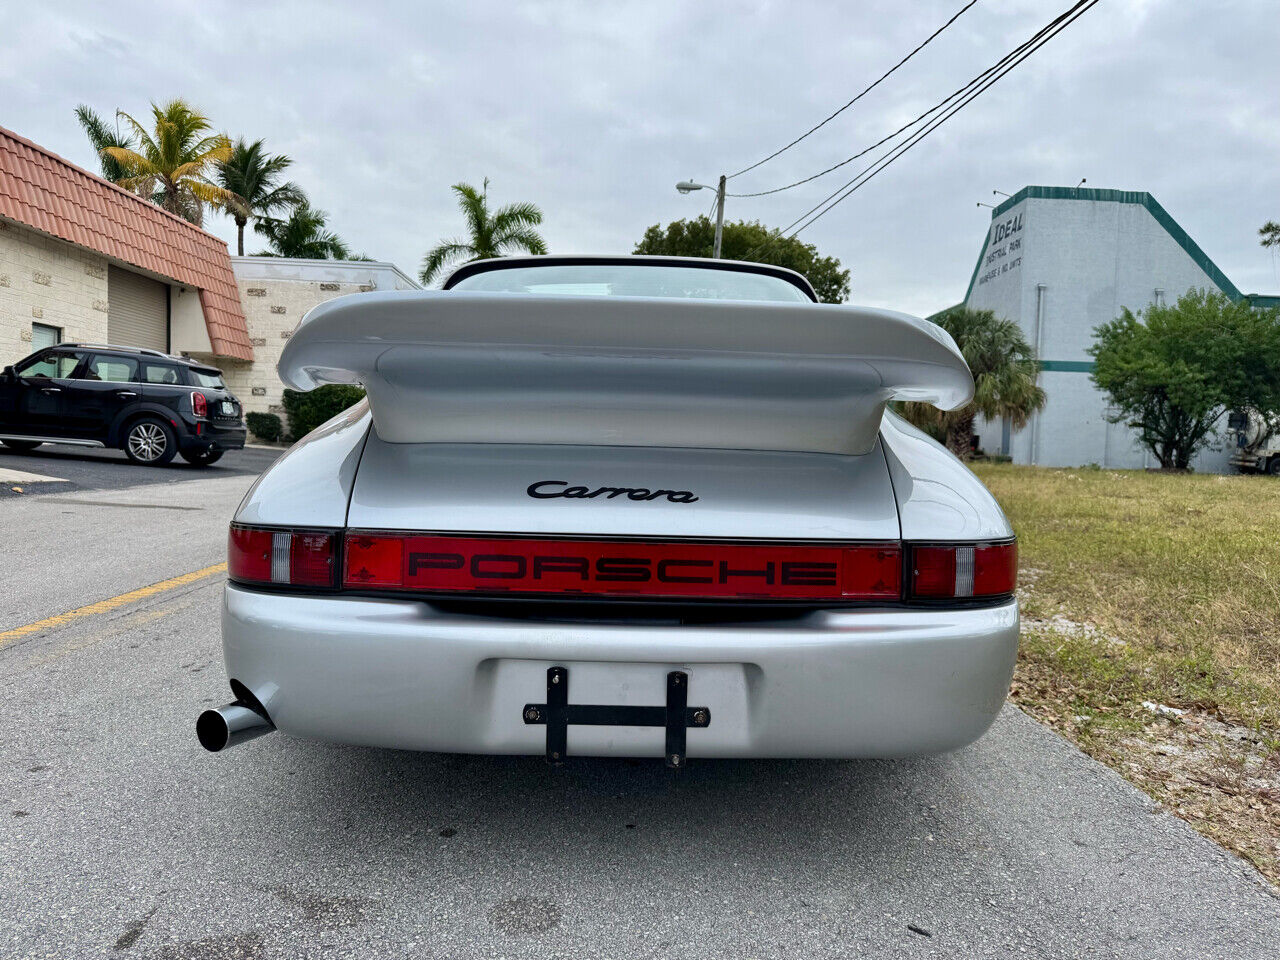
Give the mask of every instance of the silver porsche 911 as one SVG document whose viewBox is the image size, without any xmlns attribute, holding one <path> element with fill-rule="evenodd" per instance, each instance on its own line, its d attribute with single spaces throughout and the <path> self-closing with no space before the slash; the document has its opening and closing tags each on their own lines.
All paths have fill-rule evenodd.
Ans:
<svg viewBox="0 0 1280 960">
<path fill-rule="evenodd" d="M 313 308 L 291 336 L 278 367 L 284 382 L 302 391 L 330 382 L 362 384 L 368 398 L 299 441 L 249 490 L 232 523 L 222 620 L 225 660 L 235 702 L 200 715 L 196 731 L 212 751 L 276 729 L 303 738 L 386 747 L 474 753 L 662 757 L 674 767 L 693 757 L 880 757 L 946 751 L 974 741 L 990 726 L 1006 695 L 1017 650 L 1016 547 L 1011 527 L 988 491 L 953 455 L 886 407 L 891 400 L 915 400 L 954 410 L 972 399 L 973 379 L 953 340 L 936 325 L 900 313 L 822 304 L 800 274 L 759 264 L 673 258 L 546 256 L 467 263 L 438 291 L 357 294 Z"/>
</svg>

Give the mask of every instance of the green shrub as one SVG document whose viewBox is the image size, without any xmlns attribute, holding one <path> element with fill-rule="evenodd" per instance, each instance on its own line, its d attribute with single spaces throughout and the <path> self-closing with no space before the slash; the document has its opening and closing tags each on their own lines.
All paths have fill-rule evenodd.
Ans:
<svg viewBox="0 0 1280 960">
<path fill-rule="evenodd" d="M 257 439 L 267 443 L 273 443 L 279 440 L 283 432 L 283 423 L 277 415 L 268 413 L 249 412 L 245 417 L 248 428 Z"/>
<path fill-rule="evenodd" d="M 340 384 L 329 384 L 307 392 L 302 392 L 286 389 L 283 394 L 283 404 L 286 412 L 291 438 L 298 440 L 322 424 L 363 399 L 365 395 L 364 390 L 358 387 Z"/>
</svg>

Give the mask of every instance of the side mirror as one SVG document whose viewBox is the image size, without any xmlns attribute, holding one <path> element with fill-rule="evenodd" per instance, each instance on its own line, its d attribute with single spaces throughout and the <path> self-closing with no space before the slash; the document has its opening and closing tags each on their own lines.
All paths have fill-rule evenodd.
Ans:
<svg viewBox="0 0 1280 960">
<path fill-rule="evenodd" d="M 2 374 L 5 379 L 15 379 L 16 376 L 13 365 L 6 365 L 3 369 Z"/>
</svg>

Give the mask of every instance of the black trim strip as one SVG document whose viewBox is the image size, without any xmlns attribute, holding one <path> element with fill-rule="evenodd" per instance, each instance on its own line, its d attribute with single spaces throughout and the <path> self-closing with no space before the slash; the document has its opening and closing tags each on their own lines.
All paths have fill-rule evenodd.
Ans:
<svg viewBox="0 0 1280 960">
<path fill-rule="evenodd" d="M 533 258 L 507 258 L 476 261 L 460 266 L 447 277 L 442 286 L 442 290 L 450 290 L 463 280 L 475 275 L 502 270 L 552 265 L 557 266 L 602 266 L 627 264 L 686 267 L 763 275 L 784 280 L 799 289 L 813 302 L 818 303 L 816 291 L 807 277 L 795 271 L 761 263 L 700 258 L 665 257 L 636 255 L 632 258 L 613 256 L 570 256 L 544 255 Z"/>
</svg>

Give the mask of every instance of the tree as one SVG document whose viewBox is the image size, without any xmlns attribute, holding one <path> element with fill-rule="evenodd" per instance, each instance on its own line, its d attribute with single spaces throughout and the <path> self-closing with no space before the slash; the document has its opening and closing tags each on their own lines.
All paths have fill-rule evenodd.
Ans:
<svg viewBox="0 0 1280 960">
<path fill-rule="evenodd" d="M 231 195 L 226 208 L 237 226 L 237 251 L 240 256 L 244 256 L 244 234 L 246 225 L 251 218 L 255 220 L 306 202 L 306 197 L 298 186 L 291 182 L 280 183 L 280 175 L 293 162 L 286 155 L 267 155 L 261 139 L 249 144 L 242 138 L 235 142 L 230 157 L 218 167 L 217 176 L 219 185 Z"/>
<path fill-rule="evenodd" d="M 466 239 L 456 238 L 439 243 L 424 256 L 420 273 L 421 283 L 428 284 L 438 277 L 447 266 L 460 262 L 501 257 L 514 250 L 520 250 L 537 256 L 547 253 L 545 241 L 533 228 L 542 223 L 543 214 L 535 204 L 525 202 L 509 204 L 490 213 L 487 198 L 489 180 L 485 177 L 481 191 L 466 183 L 455 184 L 450 188 L 457 194 L 459 206 L 463 212 L 470 236 Z"/>
<path fill-rule="evenodd" d="M 99 160 L 103 178 L 117 184 L 128 175 L 119 162 L 104 152 L 109 147 L 131 150 L 135 143 L 133 137 L 121 134 L 118 129 L 110 126 L 87 105 L 81 104 L 75 109 L 75 114 Z"/>
<path fill-rule="evenodd" d="M 1212 428 L 1226 410 L 1252 410 L 1268 418 L 1280 410 L 1280 310 L 1256 311 L 1245 301 L 1234 302 L 1221 293 L 1200 290 L 1190 290 L 1172 306 L 1152 304 L 1136 315 L 1126 307 L 1117 319 L 1097 327 L 1089 353 L 1095 358 L 1094 383 L 1108 394 L 1117 411 L 1111 422 L 1124 422 L 1137 432 L 1140 440 L 1166 469 L 1187 469 L 1194 454 L 1210 440 Z"/>
<path fill-rule="evenodd" d="M 815 246 L 785 235 L 775 228 L 768 228 L 757 222 L 740 221 L 723 224 L 722 254 L 725 259 L 754 261 L 792 269 L 808 278 L 822 303 L 841 303 L 848 297 L 850 290 L 850 275 L 835 257 L 820 257 Z M 672 221 L 664 230 L 660 224 L 650 226 L 632 252 L 639 254 L 711 258 L 713 253 L 715 225 L 706 215 L 694 219 Z"/>
<path fill-rule="evenodd" d="M 1273 221 L 1268 221 L 1258 230 L 1261 237 L 1260 244 L 1265 247 L 1271 247 L 1280 246 L 1280 223 Z"/>
<path fill-rule="evenodd" d="M 233 147 L 225 134 L 206 133 L 213 128 L 207 118 L 178 98 L 163 105 L 152 104 L 154 131 L 149 131 L 127 113 L 118 110 L 117 117 L 124 119 L 136 137 L 139 149 L 116 146 L 103 147 L 102 154 L 118 163 L 125 175 L 119 182 L 121 186 L 151 199 L 167 210 L 197 225 L 202 224 L 205 204 L 220 209 L 228 204 L 231 195 L 209 178 L 216 167 L 230 158 Z"/>
<path fill-rule="evenodd" d="M 915 402 L 902 404 L 902 412 L 911 422 L 945 440 L 947 447 L 962 459 L 970 459 L 975 420 L 978 414 L 989 420 L 1007 418 L 1016 430 L 1024 427 L 1033 413 L 1043 407 L 1046 401 L 1045 391 L 1037 385 L 1038 358 L 1016 323 L 996 317 L 992 311 L 956 307 L 934 320 L 953 337 L 973 375 L 975 386 L 974 400 L 958 410 L 942 411 L 931 405 Z"/>
<path fill-rule="evenodd" d="M 266 238 L 272 249 L 259 252 L 255 256 L 276 256 L 309 259 L 333 259 L 337 260 L 368 259 L 363 257 L 354 257 L 346 243 L 326 228 L 327 212 L 314 208 L 304 199 L 291 212 L 286 219 L 259 217 L 254 222 L 254 231 Z"/>
</svg>

